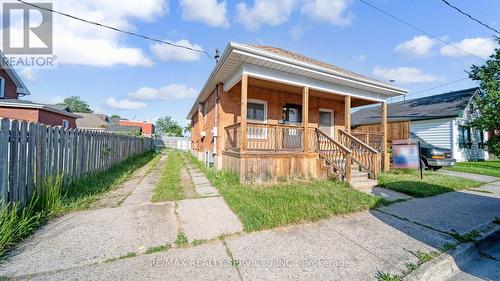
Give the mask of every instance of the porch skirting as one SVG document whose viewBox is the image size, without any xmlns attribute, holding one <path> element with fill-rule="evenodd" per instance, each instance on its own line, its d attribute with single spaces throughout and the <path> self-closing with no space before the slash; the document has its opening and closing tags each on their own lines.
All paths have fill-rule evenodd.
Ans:
<svg viewBox="0 0 500 281">
<path fill-rule="evenodd" d="M 324 179 L 329 176 L 328 169 L 324 169 L 323 164 L 323 160 L 318 159 L 318 153 L 291 152 L 283 153 L 275 153 L 271 152 L 267 154 L 261 153 L 249 153 L 241 154 L 237 152 L 231 152 L 225 151 L 222 155 L 222 169 L 230 170 L 240 175 L 240 182 L 245 183 L 274 182 L 292 178 L 309 178 Z"/>
</svg>

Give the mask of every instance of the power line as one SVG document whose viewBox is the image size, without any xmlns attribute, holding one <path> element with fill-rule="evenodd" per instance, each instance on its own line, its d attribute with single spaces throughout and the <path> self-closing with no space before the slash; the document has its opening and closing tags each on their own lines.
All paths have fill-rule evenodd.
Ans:
<svg viewBox="0 0 500 281">
<path fill-rule="evenodd" d="M 129 35 L 138 37 L 144 39 L 155 42 L 168 45 L 175 47 L 184 49 L 192 51 L 206 54 L 211 60 L 212 56 L 206 51 L 185 46 L 180 45 L 166 41 L 158 39 L 145 35 L 120 29 L 115 27 L 100 23 L 88 20 L 81 18 L 62 12 L 47 8 L 31 3 L 26 2 L 22 0 L 17 0 L 17 1 L 29 6 L 42 10 L 61 15 L 79 21 L 89 24 L 108 29 L 121 33 Z"/>
<path fill-rule="evenodd" d="M 448 6 L 454 9 L 460 13 L 468 17 L 472 20 L 475 21 L 481 25 L 499 34 L 500 32 L 494 28 L 483 22 L 457 7 L 451 4 L 446 0 L 440 0 L 443 2 Z"/>
<path fill-rule="evenodd" d="M 423 89 L 415 92 L 412 92 L 408 94 L 403 96 L 403 100 L 405 100 L 408 96 L 417 94 L 425 92 L 439 88 L 453 84 L 469 79 L 468 77 L 465 77 L 463 78 L 449 82 L 442 84 L 437 85 L 432 87 Z"/>
<path fill-rule="evenodd" d="M 484 61 L 486 61 L 486 59 L 478 56 L 474 54 L 460 48 L 443 39 L 437 37 L 428 32 L 425 31 L 415 26 L 408 22 L 393 15 L 373 5 L 364 0 L 360 0 L 361 2 L 370 7 L 398 21 L 399 22 L 404 24 L 412 28 L 433 38 L 462 52 L 475 57 Z"/>
</svg>

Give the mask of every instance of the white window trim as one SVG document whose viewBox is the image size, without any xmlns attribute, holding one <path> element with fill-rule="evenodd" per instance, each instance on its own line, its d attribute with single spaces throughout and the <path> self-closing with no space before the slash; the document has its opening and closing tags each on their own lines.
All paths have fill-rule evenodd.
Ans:
<svg viewBox="0 0 500 281">
<path fill-rule="evenodd" d="M 6 80 L 2 77 L 0 77 L 0 98 L 5 98 L 5 86 Z"/>
<path fill-rule="evenodd" d="M 64 119 L 62 121 L 62 127 L 65 128 L 69 128 L 70 126 L 70 122 L 68 121 L 70 120 Z"/>
<path fill-rule="evenodd" d="M 335 115 L 334 110 L 331 109 L 319 108 L 319 112 L 327 112 L 331 113 L 331 130 L 330 135 L 333 139 L 334 138 L 335 128 Z M 318 130 L 320 126 L 319 121 L 319 117 L 318 119 Z"/>
<path fill-rule="evenodd" d="M 262 122 L 261 120 L 249 119 L 247 117 L 247 121 L 249 121 L 257 123 L 267 123 L 268 117 L 267 112 L 268 114 L 267 108 L 268 106 L 267 101 L 255 99 L 247 99 L 247 108 L 249 103 L 263 104 L 264 106 L 264 119 Z"/>
</svg>

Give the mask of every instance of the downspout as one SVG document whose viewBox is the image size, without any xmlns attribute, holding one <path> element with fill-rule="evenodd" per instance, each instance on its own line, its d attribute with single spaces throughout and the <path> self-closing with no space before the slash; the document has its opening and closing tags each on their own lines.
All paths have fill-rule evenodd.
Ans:
<svg viewBox="0 0 500 281">
<path fill-rule="evenodd" d="M 214 145 L 213 154 L 214 164 L 217 168 L 218 163 L 216 163 L 217 161 L 217 156 L 218 150 L 217 152 L 218 136 L 218 130 L 219 132 L 218 123 L 218 111 L 219 95 L 219 91 L 218 93 L 219 88 L 219 84 L 217 84 L 215 89 L 214 106 L 215 111 L 214 114 L 214 127 L 213 125 Z"/>
</svg>

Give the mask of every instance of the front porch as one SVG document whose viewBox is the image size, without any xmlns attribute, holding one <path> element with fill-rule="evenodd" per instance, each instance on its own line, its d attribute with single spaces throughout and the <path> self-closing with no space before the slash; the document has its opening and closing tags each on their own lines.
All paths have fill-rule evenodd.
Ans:
<svg viewBox="0 0 500 281">
<path fill-rule="evenodd" d="M 222 158 L 222 168 L 237 171 L 243 182 L 268 181 L 299 177 L 310 178 L 326 178 L 335 176 L 352 183 L 353 169 L 359 169 L 368 173 L 371 179 L 376 179 L 387 160 L 385 148 L 386 139 L 383 133 L 369 138 L 370 144 L 366 143 L 350 132 L 350 122 L 351 108 L 359 106 L 377 103 L 371 100 L 312 89 L 306 86 L 302 87 L 242 75 L 241 81 L 229 90 L 233 103 L 238 103 L 239 107 L 234 109 L 233 114 L 222 130 L 223 143 Z M 385 120 L 386 106 L 385 102 L 380 102 L 382 120 Z"/>
</svg>

